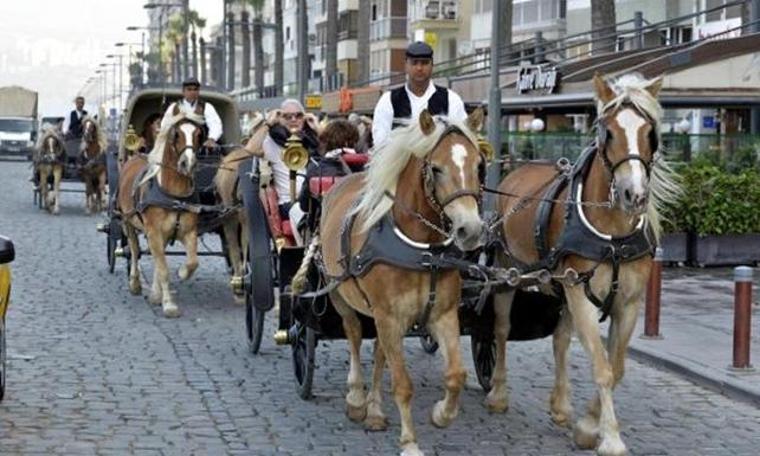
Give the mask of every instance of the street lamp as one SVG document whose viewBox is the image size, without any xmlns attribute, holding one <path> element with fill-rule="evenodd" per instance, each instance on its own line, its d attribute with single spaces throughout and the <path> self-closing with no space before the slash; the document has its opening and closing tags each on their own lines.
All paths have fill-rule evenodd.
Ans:
<svg viewBox="0 0 760 456">
<path fill-rule="evenodd" d="M 123 54 L 109 54 L 105 57 L 113 59 L 118 58 L 119 76 L 119 80 L 118 103 L 118 109 L 121 110 L 123 103 L 123 98 L 122 100 L 123 92 L 123 81 L 122 77 L 123 71 Z"/>
</svg>

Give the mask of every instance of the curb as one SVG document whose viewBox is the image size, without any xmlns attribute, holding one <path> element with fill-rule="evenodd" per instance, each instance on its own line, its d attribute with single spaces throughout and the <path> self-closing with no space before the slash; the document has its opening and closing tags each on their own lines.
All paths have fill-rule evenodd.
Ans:
<svg viewBox="0 0 760 456">
<path fill-rule="evenodd" d="M 637 348 L 629 345 L 628 349 L 628 353 L 633 359 L 658 368 L 666 369 L 700 386 L 702 386 L 734 399 L 747 403 L 756 407 L 760 407 L 760 393 L 747 389 L 739 385 L 727 382 L 708 372 L 699 372 L 683 363 L 673 360 L 666 356 L 659 356 L 648 351 Z"/>
</svg>

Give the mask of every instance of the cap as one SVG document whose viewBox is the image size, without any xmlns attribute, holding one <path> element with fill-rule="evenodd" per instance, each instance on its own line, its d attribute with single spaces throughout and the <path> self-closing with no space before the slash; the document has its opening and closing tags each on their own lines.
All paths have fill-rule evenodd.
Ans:
<svg viewBox="0 0 760 456">
<path fill-rule="evenodd" d="M 426 43 L 419 41 L 409 44 L 406 50 L 406 58 L 426 58 L 433 59 L 433 49 Z"/>
<path fill-rule="evenodd" d="M 195 86 L 200 87 L 201 85 L 199 81 L 196 77 L 189 77 L 183 81 L 182 86 L 183 88 L 189 86 Z"/>
</svg>

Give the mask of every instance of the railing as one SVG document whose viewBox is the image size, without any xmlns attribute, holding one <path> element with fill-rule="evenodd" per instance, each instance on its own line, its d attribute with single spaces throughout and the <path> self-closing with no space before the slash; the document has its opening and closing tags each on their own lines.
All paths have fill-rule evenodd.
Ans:
<svg viewBox="0 0 760 456">
<path fill-rule="evenodd" d="M 750 159 L 760 166 L 760 135 L 744 134 L 690 134 L 666 133 L 661 136 L 662 149 L 667 159 L 677 161 L 689 161 L 701 157 L 727 162 L 738 161 L 744 162 Z M 574 162 L 586 147 L 592 143 L 595 137 L 593 133 L 584 134 L 572 132 L 546 132 L 542 133 L 524 132 L 504 132 L 501 137 L 511 158 L 522 160 L 556 160 L 564 156 Z"/>
<path fill-rule="evenodd" d="M 375 21 L 370 24 L 370 41 L 377 41 L 385 39 L 398 38 L 406 38 L 407 22 L 407 17 L 389 17 Z"/>
</svg>

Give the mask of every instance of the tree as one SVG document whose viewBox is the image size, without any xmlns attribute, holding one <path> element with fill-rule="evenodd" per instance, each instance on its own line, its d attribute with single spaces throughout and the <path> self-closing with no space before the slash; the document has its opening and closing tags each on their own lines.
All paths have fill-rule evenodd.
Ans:
<svg viewBox="0 0 760 456">
<path fill-rule="evenodd" d="M 591 18 L 592 38 L 594 41 L 592 44 L 592 55 L 596 55 L 607 52 L 613 52 L 615 48 L 616 39 L 615 35 L 616 31 L 616 17 L 614 0 L 591 0 Z"/>
<path fill-rule="evenodd" d="M 253 13 L 252 37 L 246 37 L 248 29 L 247 25 L 243 30 L 243 63 L 244 71 L 243 76 L 244 80 L 243 85 L 246 86 L 250 85 L 250 42 L 251 38 L 254 50 L 254 60 L 253 64 L 255 69 L 254 84 L 256 86 L 260 96 L 262 95 L 263 83 L 264 78 L 263 69 L 263 56 L 262 29 L 261 25 L 262 21 L 262 15 L 264 4 L 264 0 L 237 0 L 242 4 L 244 8 L 250 8 Z M 248 67 L 246 70 L 246 59 L 248 63 Z"/>
<path fill-rule="evenodd" d="M 249 23 L 249 14 L 247 10 L 243 10 L 241 13 L 241 28 L 242 50 L 242 55 L 241 64 L 242 68 L 241 85 L 244 89 L 250 86 L 251 56 L 251 48 L 250 50 L 251 41 Z"/>
<path fill-rule="evenodd" d="M 327 7 L 326 39 L 325 56 L 325 72 L 327 83 L 327 89 L 332 90 L 336 89 L 335 85 L 336 77 L 338 70 L 337 64 L 338 26 L 338 0 L 325 0 Z"/>
<path fill-rule="evenodd" d="M 201 17 L 196 10 L 190 10 L 188 20 L 191 31 L 192 55 L 191 63 L 192 73 L 193 76 L 198 77 L 198 48 L 197 37 L 202 34 L 203 29 L 206 25 L 206 19 Z"/>
<path fill-rule="evenodd" d="M 274 96 L 279 96 L 283 94 L 283 82 L 284 64 L 283 60 L 284 50 L 283 23 L 283 9 L 282 0 L 274 0 L 274 15 L 276 27 L 275 34 L 275 50 L 274 48 L 275 58 L 274 78 L 276 95 Z"/>
<path fill-rule="evenodd" d="M 358 17 L 357 56 L 358 58 L 357 67 L 358 72 L 357 77 L 357 81 L 367 81 L 370 76 L 370 25 L 371 13 L 370 0 L 359 0 L 358 7 Z"/>
<path fill-rule="evenodd" d="M 170 70 L 173 82 L 178 82 L 179 76 L 176 69 L 181 67 L 181 54 L 179 51 L 184 33 L 184 19 L 180 13 L 176 13 L 169 18 L 167 31 L 165 32 L 161 50 L 162 62 L 170 63 Z M 165 73 L 165 67 L 160 70 Z"/>
</svg>

